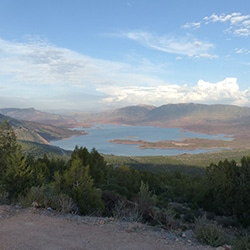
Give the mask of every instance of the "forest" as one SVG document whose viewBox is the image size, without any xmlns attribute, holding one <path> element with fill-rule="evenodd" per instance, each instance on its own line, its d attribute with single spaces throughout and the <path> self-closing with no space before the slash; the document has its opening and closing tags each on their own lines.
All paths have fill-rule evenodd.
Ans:
<svg viewBox="0 0 250 250">
<path fill-rule="evenodd" d="M 197 237 L 206 244 L 217 246 L 226 241 L 221 233 L 222 228 L 236 227 L 244 230 L 250 226 L 250 156 L 242 156 L 240 164 L 233 160 L 223 159 L 216 163 L 209 164 L 203 171 L 192 174 L 184 173 L 179 171 L 157 172 L 136 169 L 128 165 L 120 164 L 112 164 L 105 162 L 104 158 L 94 147 L 90 152 L 84 147 L 76 147 L 68 158 L 50 157 L 46 155 L 40 157 L 24 154 L 13 130 L 8 122 L 3 122 L 0 126 L 0 204 L 7 204 L 19 203 L 25 207 L 49 208 L 62 213 L 72 213 L 80 215 L 90 215 L 112 217 L 127 220 L 132 220 L 160 226 L 165 229 L 176 230 L 180 228 L 184 229 L 191 225 L 196 225 Z M 250 236 L 245 236 L 244 241 L 238 244 L 250 244 Z M 204 226 L 201 230 L 201 221 L 205 220 Z M 248 249 L 238 247 L 234 249 Z M 219 224 L 216 218 L 220 218 Z"/>
</svg>

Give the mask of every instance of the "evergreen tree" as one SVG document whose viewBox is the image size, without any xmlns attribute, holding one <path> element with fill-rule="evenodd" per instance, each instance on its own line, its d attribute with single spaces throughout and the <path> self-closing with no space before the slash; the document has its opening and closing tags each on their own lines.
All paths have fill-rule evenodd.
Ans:
<svg viewBox="0 0 250 250">
<path fill-rule="evenodd" d="M 94 148 L 93 148 L 89 155 L 90 161 L 89 159 L 90 174 L 94 180 L 94 182 L 97 187 L 101 187 L 106 184 L 106 180 L 110 170 L 111 170 L 107 165 L 105 161 L 103 156 L 99 154 L 99 152 Z"/>
<path fill-rule="evenodd" d="M 10 125 L 7 121 L 4 121 L 0 126 L 0 180 L 3 176 L 4 171 L 5 172 L 7 164 L 7 158 L 16 151 L 17 145 L 17 140 L 14 131 Z"/>
<path fill-rule="evenodd" d="M 221 161 L 217 164 L 211 164 L 207 169 L 207 184 L 208 190 L 206 195 L 204 198 L 204 202 L 205 208 L 213 211 L 223 215 L 232 215 L 237 216 L 240 222 L 245 226 L 250 226 L 250 217 L 249 213 L 250 209 L 250 200 L 249 196 L 250 190 L 250 157 L 243 157 L 241 161 L 241 165 L 237 165 L 235 161 L 233 160 L 229 162 L 228 160 Z"/>
<path fill-rule="evenodd" d="M 17 198 L 19 194 L 23 194 L 31 187 L 32 181 L 32 170 L 31 166 L 27 163 L 26 159 L 21 150 L 21 146 L 17 146 L 15 152 L 14 152 L 7 157 L 6 162 L 6 169 L 3 178 L 3 184 L 10 197 Z"/>
<path fill-rule="evenodd" d="M 32 164 L 32 168 L 33 172 L 32 179 L 33 186 L 41 186 L 46 184 L 49 183 L 50 179 L 50 169 L 49 169 L 47 164 L 44 162 L 38 160 Z"/>
<path fill-rule="evenodd" d="M 250 157 L 242 157 L 241 162 L 240 175 L 238 175 L 237 188 L 238 186 L 237 198 L 235 202 L 235 212 L 239 220 L 243 226 L 250 226 L 250 213 L 249 215 L 250 207 L 250 195 L 249 197 L 250 191 Z"/>
<path fill-rule="evenodd" d="M 77 205 L 81 214 L 89 214 L 96 211 L 103 210 L 104 206 L 102 199 L 102 195 L 101 190 L 96 189 L 93 178 L 90 175 L 90 169 L 89 165 L 83 165 L 83 161 L 80 157 L 73 153 L 73 159 L 71 158 L 69 167 L 64 173 L 65 188 L 65 193 L 69 194 L 73 198 Z"/>
</svg>

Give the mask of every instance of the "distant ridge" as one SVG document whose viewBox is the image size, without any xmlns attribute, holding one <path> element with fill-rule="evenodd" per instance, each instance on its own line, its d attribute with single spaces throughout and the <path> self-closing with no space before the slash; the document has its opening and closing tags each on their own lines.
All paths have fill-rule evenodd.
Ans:
<svg viewBox="0 0 250 250">
<path fill-rule="evenodd" d="M 157 107 L 149 105 L 140 105 L 128 106 L 110 111 L 97 113 L 75 112 L 64 114 L 59 114 L 44 112 L 31 108 L 22 109 L 18 108 L 4 108 L 0 109 L 0 114 L 20 120 L 39 122 L 40 123 L 53 125 L 54 124 L 58 125 L 59 124 L 66 126 L 72 124 L 76 124 L 83 120 L 108 122 L 107 121 L 131 123 L 140 122 L 167 121 L 186 117 L 191 117 L 194 119 L 215 119 L 224 120 L 241 118 L 250 116 L 250 107 L 241 107 L 233 105 L 214 104 L 208 105 L 209 104 L 186 103 L 180 103 L 178 104 L 167 104 Z"/>
<path fill-rule="evenodd" d="M 18 139 L 21 140 L 40 143 L 45 144 L 49 144 L 50 139 L 51 140 L 56 140 L 72 136 L 72 135 L 77 134 L 76 131 L 69 130 L 67 126 L 66 125 L 62 126 L 55 126 L 43 123 L 39 123 L 30 121 L 26 121 L 22 119 L 18 119 L 8 116 L 1 114 L 0 115 L 0 124 L 4 121 L 8 121 L 8 122 L 13 128 Z M 24 112 L 24 110 L 14 109 L 9 109 L 8 112 L 19 111 Z M 34 110 L 25 110 L 25 112 L 29 112 Z M 19 115 L 20 117 L 20 112 Z"/>
<path fill-rule="evenodd" d="M 64 116 L 59 114 L 54 114 L 37 110 L 33 108 L 26 108 L 22 109 L 18 108 L 2 108 L 1 110 L 0 108 L 0 113 L 7 116 L 17 119 L 21 120 L 30 121 L 46 124 L 55 125 L 63 125 L 63 126 L 76 123 L 75 122 L 75 120 L 69 117 Z"/>
<path fill-rule="evenodd" d="M 32 108 L 25 109 L 11 108 L 0 109 L 0 113 L 13 118 L 12 123 L 17 124 L 24 121 L 35 122 L 33 127 L 41 127 L 34 130 L 47 141 L 56 138 L 66 138 L 72 131 L 66 129 L 68 128 L 79 126 L 91 126 L 91 124 L 103 124 L 107 123 L 129 125 L 138 125 L 168 127 L 177 127 L 196 132 L 210 133 L 214 134 L 216 133 L 237 134 L 247 139 L 247 134 L 241 135 L 244 131 L 248 131 L 250 127 L 250 107 L 241 107 L 233 105 L 213 104 L 212 105 L 192 103 L 180 103 L 178 104 L 168 104 L 157 107 L 148 105 L 129 106 L 109 111 L 96 113 L 77 112 L 67 113 L 67 115 L 59 114 L 52 114 L 36 110 Z M 49 130 L 45 125 L 54 127 Z M 29 127 L 26 128 L 32 130 L 29 122 Z"/>
<path fill-rule="evenodd" d="M 242 107 L 231 105 L 214 104 L 212 105 L 189 103 L 181 103 L 179 104 L 168 104 L 157 107 L 135 106 L 128 106 L 123 108 L 117 109 L 112 112 L 106 113 L 105 117 L 102 113 L 94 115 L 98 118 L 102 117 L 104 122 L 124 123 L 133 125 L 137 124 L 152 123 L 164 123 L 176 120 L 191 119 L 195 121 L 203 119 L 204 120 L 226 120 L 237 119 L 250 116 L 250 108 L 246 107 Z"/>
<path fill-rule="evenodd" d="M 169 104 L 161 106 L 151 110 L 149 113 L 148 119 L 165 119 L 163 118 L 171 119 L 192 116 L 190 117 L 205 118 L 209 118 L 226 119 L 239 117 L 246 116 L 250 116 L 250 108 L 236 106 L 230 105 L 215 104 L 211 105 L 200 104 L 188 103 L 181 104 Z"/>
</svg>

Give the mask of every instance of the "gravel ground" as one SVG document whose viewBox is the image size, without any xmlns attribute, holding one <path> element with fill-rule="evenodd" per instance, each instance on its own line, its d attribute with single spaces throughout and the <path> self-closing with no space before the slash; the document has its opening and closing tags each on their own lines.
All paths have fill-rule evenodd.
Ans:
<svg viewBox="0 0 250 250">
<path fill-rule="evenodd" d="M 84 217 L 69 215 L 63 215 L 45 210 L 35 209 L 23 209 L 16 207 L 3 205 L 5 206 L 0 206 L 0 250 L 93 250 L 162 250 L 181 250 L 214 249 L 214 248 L 198 244 L 194 238 L 191 231 L 187 231 L 182 235 L 178 235 L 158 228 L 152 227 L 139 223 L 131 223 L 118 221 L 111 218 L 88 217 Z"/>
</svg>

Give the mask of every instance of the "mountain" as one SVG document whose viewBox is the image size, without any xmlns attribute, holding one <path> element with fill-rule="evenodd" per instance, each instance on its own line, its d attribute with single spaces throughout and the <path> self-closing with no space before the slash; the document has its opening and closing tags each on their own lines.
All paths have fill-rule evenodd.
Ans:
<svg viewBox="0 0 250 250">
<path fill-rule="evenodd" d="M 33 108 L 19 109 L 21 108 L 2 108 L 1 110 L 0 108 L 0 113 L 6 116 L 21 120 L 30 121 L 46 124 L 55 125 L 69 126 L 76 123 L 75 119 L 71 117 L 65 116 L 67 115 L 54 114 L 46 112 L 39 111 Z"/>
<path fill-rule="evenodd" d="M 211 105 L 188 103 L 182 103 L 180 104 L 170 104 L 164 105 L 157 107 L 149 106 L 151 107 L 143 106 L 130 106 L 118 109 L 112 111 L 92 114 L 80 116 L 79 113 L 77 120 L 86 121 L 87 118 L 90 122 L 95 122 L 97 121 L 105 123 L 111 122 L 115 123 L 119 123 L 134 124 L 138 125 L 143 124 L 150 124 L 157 123 L 162 125 L 160 126 L 168 126 L 168 122 L 191 119 L 192 121 L 203 120 L 209 120 L 226 121 L 234 119 L 241 119 L 245 117 L 250 117 L 250 108 L 246 107 L 242 107 L 230 105 L 221 105 L 219 104 Z"/>
<path fill-rule="evenodd" d="M 190 103 L 181 103 L 179 104 L 168 104 L 157 107 L 151 106 L 130 106 L 110 111 L 90 114 L 83 113 L 85 114 L 78 113 L 75 117 L 79 124 L 92 124 L 96 123 L 100 124 L 109 123 L 117 124 L 136 125 L 167 127 L 176 127 L 191 131 L 198 133 L 215 134 L 222 134 L 233 135 L 238 138 L 239 142 L 250 140 L 250 107 L 241 107 L 233 105 L 224 105 L 218 104 L 210 105 Z"/>
<path fill-rule="evenodd" d="M 134 115 L 136 116 L 138 121 L 143 122 L 161 121 L 165 121 L 187 117 L 192 117 L 196 119 L 217 119 L 222 120 L 240 117 L 250 116 L 250 108 L 234 106 L 232 105 L 221 105 L 217 104 L 215 105 L 211 105 L 188 103 L 182 103 L 180 104 L 171 104 L 163 105 L 159 107 L 150 108 L 150 109 L 138 106 L 134 106 L 122 108 L 117 110 L 115 114 L 119 117 L 121 116 L 128 121 L 132 116 L 134 121 L 135 119 Z"/>
<path fill-rule="evenodd" d="M 49 144 L 49 141 L 54 140 L 58 140 L 64 138 L 69 137 L 75 134 L 78 134 L 79 132 L 71 130 L 69 130 L 67 126 L 55 126 L 47 124 L 28 121 L 21 120 L 14 118 L 1 114 L 0 115 L 0 123 L 1 123 L 6 120 L 13 128 L 18 139 L 20 140 L 40 143 L 45 144 Z"/>
<path fill-rule="evenodd" d="M 225 134 L 237 136 L 241 140 L 250 140 L 250 108 L 231 105 L 222 105 L 218 104 L 210 105 L 190 103 L 182 103 L 178 104 L 168 104 L 157 107 L 144 105 L 134 106 L 129 106 L 109 111 L 96 113 L 89 113 L 77 112 L 58 115 L 39 111 L 32 108 L 26 109 L 9 108 L 0 110 L 1 115 L 7 115 L 12 117 L 11 123 L 15 125 L 15 131 L 20 138 L 31 141 L 48 143 L 51 140 L 68 137 L 77 132 L 68 129 L 68 128 L 80 126 L 84 127 L 96 123 L 102 124 L 107 123 L 133 125 L 147 125 L 165 127 L 176 127 L 195 132 L 200 132 L 210 134 Z"/>
<path fill-rule="evenodd" d="M 170 126 L 174 124 L 179 127 L 185 125 L 183 122 L 189 124 L 204 121 L 222 122 L 223 121 L 241 121 L 250 116 L 250 108 L 231 105 L 224 105 L 218 104 L 210 105 L 190 103 L 182 103 L 178 104 L 168 104 L 157 107 L 144 105 L 133 106 L 129 106 L 105 112 L 90 113 L 82 112 L 74 112 L 66 114 L 53 114 L 36 110 L 33 108 L 24 109 L 12 108 L 8 108 L 0 109 L 0 113 L 15 119 L 29 121 L 57 126 L 68 127 L 73 127 L 79 125 L 97 123 L 112 123 L 134 125 L 149 125 Z"/>
<path fill-rule="evenodd" d="M 73 127 L 85 127 L 94 124 L 103 124 L 107 123 L 139 126 L 153 126 L 179 128 L 197 133 L 213 134 L 211 135 L 222 134 L 228 136 L 229 143 L 225 143 L 226 148 L 250 150 L 250 108 L 230 105 L 211 105 L 188 103 L 183 103 L 179 104 L 168 104 L 157 107 L 153 106 L 129 106 L 110 111 L 95 113 L 75 112 L 64 114 L 52 114 L 36 110 L 32 108 L 28 109 L 20 109 L 14 108 L 0 109 L 0 123 L 6 119 L 14 129 L 18 139 L 24 143 L 24 149 L 27 153 L 32 151 L 34 155 L 39 155 L 53 151 L 53 154 L 66 155 L 69 153 L 59 148 L 53 148 L 48 144 L 52 140 L 58 140 L 79 134 L 84 134 L 84 131 L 69 129 Z M 187 143 L 194 144 L 195 140 L 198 148 L 203 142 L 197 142 L 197 138 L 193 138 Z M 218 147 L 223 143 L 217 140 L 214 143 L 212 147 Z"/>
</svg>

